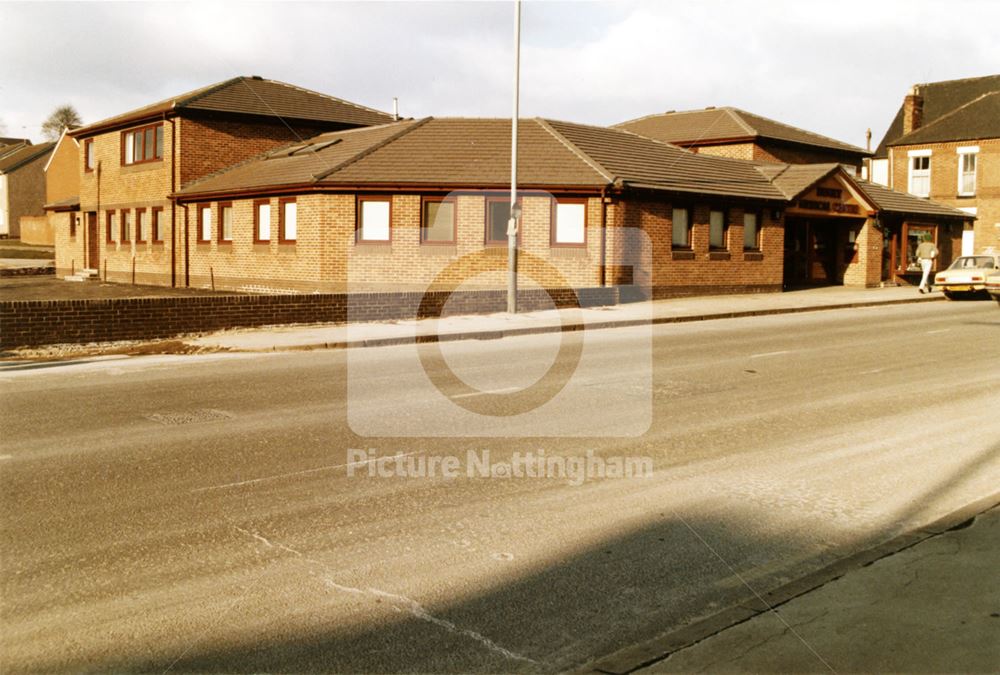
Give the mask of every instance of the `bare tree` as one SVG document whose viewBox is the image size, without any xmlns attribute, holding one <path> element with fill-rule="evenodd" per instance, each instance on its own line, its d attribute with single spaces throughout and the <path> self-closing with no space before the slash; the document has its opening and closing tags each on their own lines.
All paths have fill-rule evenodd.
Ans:
<svg viewBox="0 0 1000 675">
<path fill-rule="evenodd" d="M 57 140 L 60 136 L 64 128 L 74 129 L 82 126 L 82 121 L 76 109 L 71 104 L 65 104 L 56 108 L 43 123 L 41 128 L 43 136 L 49 140 Z"/>
</svg>

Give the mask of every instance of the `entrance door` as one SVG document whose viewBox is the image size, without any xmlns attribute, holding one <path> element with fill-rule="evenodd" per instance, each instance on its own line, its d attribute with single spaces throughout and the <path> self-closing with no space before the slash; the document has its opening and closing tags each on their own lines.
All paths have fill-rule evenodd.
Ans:
<svg viewBox="0 0 1000 675">
<path fill-rule="evenodd" d="M 809 285 L 837 284 L 842 283 L 844 269 L 851 258 L 846 255 L 845 246 L 848 241 L 848 231 L 839 224 L 828 219 L 820 219 L 788 218 L 786 222 L 785 232 L 784 283 L 785 287 Z"/>
<path fill-rule="evenodd" d="M 86 215 L 87 228 L 86 233 L 87 237 L 86 248 L 87 253 L 86 258 L 88 268 L 98 270 L 100 265 L 99 254 L 99 239 L 97 215 L 95 212 L 88 212 Z"/>
<path fill-rule="evenodd" d="M 786 219 L 784 246 L 784 287 L 800 286 L 809 283 L 809 246 L 810 230 L 808 221 L 801 219 L 790 219 Z"/>
</svg>

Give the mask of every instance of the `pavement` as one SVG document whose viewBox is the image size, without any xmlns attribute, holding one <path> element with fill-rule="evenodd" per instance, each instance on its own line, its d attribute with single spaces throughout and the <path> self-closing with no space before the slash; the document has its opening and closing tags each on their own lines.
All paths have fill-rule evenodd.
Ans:
<svg viewBox="0 0 1000 675">
<path fill-rule="evenodd" d="M 50 267 L 54 266 L 54 260 L 35 258 L 36 259 L 24 258 L 0 258 L 0 268 L 6 268 L 10 269 L 25 268 Z"/>
<path fill-rule="evenodd" d="M 466 315 L 393 322 L 284 326 L 229 330 L 186 340 L 191 346 L 239 351 L 272 351 L 377 346 L 423 342 L 502 338 L 511 336 L 585 329 L 589 330 L 619 327 L 745 317 L 944 300 L 937 291 L 924 296 L 912 287 L 865 288 L 825 287 L 778 293 L 688 297 L 592 308 L 536 311 L 514 314 Z"/>
<path fill-rule="evenodd" d="M 878 672 L 995 673 L 1000 667 L 1000 592 L 996 572 L 1000 567 L 1000 493 L 967 506 L 934 523 L 846 559 L 777 590 L 682 629 L 598 661 L 589 672 L 606 673 L 702 673 Z"/>
</svg>

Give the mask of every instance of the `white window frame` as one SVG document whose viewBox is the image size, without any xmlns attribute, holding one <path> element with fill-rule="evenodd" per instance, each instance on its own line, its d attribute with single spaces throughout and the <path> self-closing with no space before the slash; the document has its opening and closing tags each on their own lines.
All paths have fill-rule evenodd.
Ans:
<svg viewBox="0 0 1000 675">
<path fill-rule="evenodd" d="M 554 213 L 555 219 L 551 244 L 557 246 L 586 246 L 587 204 L 585 200 L 566 200 L 562 201 L 556 200 Z"/>
<path fill-rule="evenodd" d="M 932 171 L 931 162 L 932 152 L 929 148 L 922 150 L 912 150 L 907 152 L 907 162 L 908 192 L 912 195 L 925 198 L 929 198 L 931 191 L 931 181 Z M 927 188 L 926 193 L 919 193 L 914 190 L 914 178 L 926 179 Z M 913 166 L 915 158 L 927 158 L 927 170 L 921 169 L 917 174 Z"/>
<path fill-rule="evenodd" d="M 978 160 L 979 146 L 961 146 L 956 149 L 957 156 L 957 194 L 960 196 L 974 196 L 976 193 L 976 185 L 978 178 Z M 975 165 L 972 172 L 972 191 L 967 191 L 963 189 L 964 166 L 965 158 L 969 155 L 973 155 Z"/>
</svg>

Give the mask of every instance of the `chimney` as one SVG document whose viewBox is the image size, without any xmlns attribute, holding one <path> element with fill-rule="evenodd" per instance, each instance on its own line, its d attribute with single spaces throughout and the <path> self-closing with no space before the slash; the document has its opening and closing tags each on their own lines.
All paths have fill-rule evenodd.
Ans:
<svg viewBox="0 0 1000 675">
<path fill-rule="evenodd" d="M 868 128 L 865 135 L 866 137 L 866 150 L 870 152 L 871 150 L 871 146 L 872 132 L 870 128 Z"/>
<path fill-rule="evenodd" d="M 393 97 L 393 120 L 397 121 L 399 120 L 398 97 Z"/>
<path fill-rule="evenodd" d="M 904 98 L 903 109 L 903 135 L 907 134 L 921 127 L 923 115 L 923 97 L 920 91 L 919 85 L 914 85 L 911 89 L 909 94 Z"/>
</svg>

